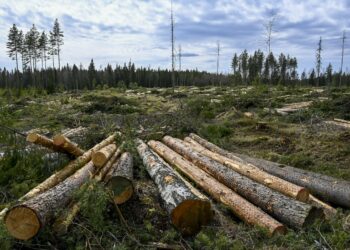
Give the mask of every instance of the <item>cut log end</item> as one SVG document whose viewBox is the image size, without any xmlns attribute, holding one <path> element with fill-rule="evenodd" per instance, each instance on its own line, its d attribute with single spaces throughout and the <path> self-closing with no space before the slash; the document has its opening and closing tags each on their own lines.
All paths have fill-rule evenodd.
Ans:
<svg viewBox="0 0 350 250">
<path fill-rule="evenodd" d="M 276 227 L 272 233 L 272 236 L 279 235 L 285 235 L 287 233 L 287 229 L 284 225 L 280 225 Z"/>
<path fill-rule="evenodd" d="M 316 220 L 320 220 L 324 219 L 325 215 L 322 209 L 321 208 L 313 207 L 312 207 L 309 212 L 305 219 L 303 224 L 302 227 L 305 228 L 306 228 L 314 224 Z"/>
<path fill-rule="evenodd" d="M 27 136 L 26 140 L 29 142 L 33 143 L 37 141 L 38 137 L 39 137 L 38 134 L 34 133 L 29 133 Z"/>
<path fill-rule="evenodd" d="M 304 188 L 303 188 L 297 193 L 296 198 L 296 199 L 303 202 L 307 202 L 309 200 L 309 196 L 310 194 L 308 189 Z"/>
<path fill-rule="evenodd" d="M 209 223 L 213 216 L 213 212 L 209 201 L 201 200 L 186 200 L 181 203 L 172 211 L 171 216 L 172 222 L 177 229 L 184 235 L 187 236 L 194 235 L 200 231 L 201 227 Z"/>
<path fill-rule="evenodd" d="M 35 211 L 25 206 L 18 206 L 9 210 L 5 218 L 5 224 L 8 231 L 11 235 L 17 239 L 22 240 L 28 240 L 35 236 L 38 232 L 41 226 L 40 221 Z"/>
<path fill-rule="evenodd" d="M 99 152 L 94 153 L 92 157 L 93 162 L 96 167 L 101 167 L 108 161 L 108 157 L 102 152 L 101 152 L 97 151 Z"/>
<path fill-rule="evenodd" d="M 129 200 L 132 196 L 134 191 L 133 182 L 128 179 L 121 176 L 116 176 L 111 178 L 108 182 L 107 187 L 112 191 L 114 203 L 118 205 L 124 203 Z"/>
<path fill-rule="evenodd" d="M 54 145 L 59 146 L 60 146 L 64 145 L 65 141 L 66 141 L 64 136 L 62 135 L 56 135 L 53 139 L 53 141 Z"/>
</svg>

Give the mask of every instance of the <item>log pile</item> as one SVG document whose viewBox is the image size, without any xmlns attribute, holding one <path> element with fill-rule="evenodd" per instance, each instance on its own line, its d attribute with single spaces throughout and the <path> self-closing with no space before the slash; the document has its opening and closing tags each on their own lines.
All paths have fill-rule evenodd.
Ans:
<svg viewBox="0 0 350 250">
<path fill-rule="evenodd" d="M 216 146 L 195 134 L 191 134 L 183 140 L 164 135 L 162 142 L 150 140 L 147 144 L 139 142 L 138 152 L 151 177 L 157 185 L 166 207 L 170 206 L 168 200 L 173 198 L 174 194 L 166 190 L 169 180 L 160 172 L 163 167 L 167 171 L 176 171 L 189 179 L 209 195 L 217 201 L 224 204 L 230 208 L 234 214 L 248 224 L 264 228 L 272 235 L 286 232 L 286 226 L 296 229 L 305 228 L 311 225 L 318 219 L 329 219 L 335 216 L 337 210 L 325 202 L 344 207 L 350 207 L 350 182 L 340 180 L 320 174 L 295 168 L 264 160 L 229 152 Z M 166 167 L 164 161 L 169 164 Z"/>
<path fill-rule="evenodd" d="M 59 233 L 66 232 L 69 226 L 80 209 L 80 202 L 73 202 L 72 199 L 74 193 L 85 183 L 91 179 L 103 182 L 113 195 L 114 200 L 118 200 L 118 204 L 125 202 L 132 196 L 133 190 L 133 163 L 131 154 L 127 152 L 123 153 L 120 159 L 118 159 L 122 152 L 114 143 L 116 136 L 116 132 L 89 150 L 85 152 L 80 149 L 78 145 L 72 142 L 65 135 L 58 135 L 52 140 L 44 136 L 32 133 L 28 135 L 27 140 L 48 148 L 57 152 L 69 153 L 77 158 L 73 160 L 66 166 L 52 175 L 27 193 L 18 200 L 16 205 L 5 209 L 1 212 L 5 226 L 10 234 L 17 239 L 24 240 L 28 240 L 36 236 L 41 229 L 52 222 L 55 218 L 58 210 L 69 207 L 68 213 L 65 213 L 56 219 L 54 226 L 55 231 Z M 90 184 L 88 190 L 92 190 L 94 185 Z M 97 158 L 97 166 L 95 162 Z"/>
</svg>

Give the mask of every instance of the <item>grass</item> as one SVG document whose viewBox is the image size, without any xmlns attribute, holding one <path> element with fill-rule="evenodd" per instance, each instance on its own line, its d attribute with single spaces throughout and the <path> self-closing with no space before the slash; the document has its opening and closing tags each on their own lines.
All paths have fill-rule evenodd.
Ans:
<svg viewBox="0 0 350 250">
<path fill-rule="evenodd" d="M 82 191 L 74 198 L 83 202 L 83 208 L 66 236 L 57 236 L 47 227 L 35 238 L 27 242 L 18 242 L 9 237 L 4 227 L 0 224 L 0 249 L 24 248 L 35 249 L 61 248 L 70 249 L 84 249 L 90 247 L 96 249 L 146 249 L 152 241 L 173 244 L 195 249 L 324 249 L 350 249 L 349 234 L 343 227 L 344 218 L 349 214 L 348 210 L 340 208 L 338 217 L 329 222 L 319 222 L 310 229 L 298 231 L 289 230 L 287 235 L 268 238 L 263 230 L 245 225 L 223 206 L 216 204 L 225 215 L 225 220 L 230 221 L 232 225 L 228 227 L 215 221 L 194 237 L 183 238 L 171 225 L 156 188 L 142 164 L 133 144 L 133 139 L 139 137 L 145 140 L 154 139 L 159 140 L 166 134 L 182 138 L 193 131 L 226 149 L 326 174 L 350 181 L 350 170 L 347 165 L 350 160 L 350 131 L 328 128 L 322 124 L 322 120 L 336 118 L 350 119 L 349 96 L 350 89 L 332 89 L 317 93 L 314 88 L 298 87 L 270 87 L 259 85 L 248 88 L 242 87 L 223 88 L 207 87 L 195 88 L 183 87 L 176 89 L 175 95 L 170 89 L 154 89 L 136 88 L 129 90 L 122 88 L 109 88 L 90 91 L 56 93 L 51 95 L 33 90 L 28 90 L 18 93 L 0 90 L 0 123 L 24 131 L 35 128 L 46 130 L 49 137 L 65 128 L 83 126 L 89 129 L 86 137 L 82 138 L 80 144 L 87 150 L 111 132 L 119 129 L 123 133 L 119 141 L 125 141 L 125 148 L 134 155 L 135 196 L 129 202 L 119 207 L 131 230 L 129 234 L 112 205 L 108 202 L 105 190 L 99 185 L 95 185 L 95 192 Z M 49 151 L 36 146 L 29 146 L 22 137 L 0 128 L 0 152 L 4 152 L 4 157 L 0 159 L 0 202 L 2 206 L 12 202 L 65 164 L 68 159 L 60 158 L 50 161 L 44 157 Z M 315 103 L 307 110 L 285 116 L 279 116 L 267 111 L 263 108 L 283 107 L 283 104 L 311 100 Z M 250 118 L 243 115 L 248 111 L 255 115 Z M 320 97 L 329 99 L 320 101 Z"/>
</svg>

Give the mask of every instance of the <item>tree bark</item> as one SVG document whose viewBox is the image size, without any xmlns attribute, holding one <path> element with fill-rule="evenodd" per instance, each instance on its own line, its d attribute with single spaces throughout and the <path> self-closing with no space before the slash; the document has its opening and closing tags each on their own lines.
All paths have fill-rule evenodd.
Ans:
<svg viewBox="0 0 350 250">
<path fill-rule="evenodd" d="M 175 139 L 169 136 L 165 136 L 163 139 L 164 143 L 183 156 L 227 186 L 231 188 L 236 192 L 241 195 L 254 204 L 258 206 L 268 213 L 272 215 L 283 223 L 295 228 L 301 228 L 311 225 L 317 218 L 321 218 L 323 214 L 322 210 L 299 201 L 295 200 L 284 195 L 250 179 L 215 161 L 193 150 L 181 142 L 181 140 Z"/>
<path fill-rule="evenodd" d="M 118 205 L 124 203 L 129 200 L 132 196 L 134 191 L 133 182 L 133 160 L 132 155 L 128 152 L 124 152 L 121 156 L 119 160 L 113 164 L 110 170 L 107 174 L 105 178 L 107 188 L 112 192 L 113 199 L 114 203 Z"/>
<path fill-rule="evenodd" d="M 149 141 L 148 144 L 154 151 L 166 160 L 170 164 L 174 166 L 219 202 L 220 202 L 226 205 L 232 210 L 234 214 L 245 222 L 249 224 L 258 226 L 268 230 L 269 234 L 272 235 L 286 232 L 286 228 L 280 223 L 258 208 L 237 194 L 232 190 L 218 181 L 207 173 L 190 162 L 186 160 L 180 155 L 160 142 L 153 141 Z"/>
<path fill-rule="evenodd" d="M 66 151 L 54 144 L 53 141 L 45 136 L 35 133 L 29 133 L 27 136 L 26 140 L 29 142 L 39 145 L 43 146 L 49 149 L 57 152 L 61 152 L 66 153 Z"/>
<path fill-rule="evenodd" d="M 104 167 L 99 170 L 99 171 L 94 178 L 98 181 L 103 181 L 106 175 L 111 169 L 114 164 L 117 160 L 121 153 L 121 145 L 111 157 Z"/>
<path fill-rule="evenodd" d="M 56 135 L 53 139 L 53 144 L 59 148 L 71 155 L 78 157 L 84 154 L 84 150 L 83 150 L 75 143 L 74 143 L 68 139 L 68 138 L 63 135 Z"/>
<path fill-rule="evenodd" d="M 42 228 L 51 220 L 58 208 L 62 208 L 68 204 L 75 190 L 79 188 L 85 181 L 89 179 L 90 175 L 96 171 L 96 169 L 92 160 L 74 174 L 63 181 L 56 186 L 40 194 L 33 198 L 11 208 L 7 213 L 4 219 L 6 227 L 10 234 L 17 239 L 23 240 L 27 240 L 35 236 L 39 231 Z"/>
<path fill-rule="evenodd" d="M 92 154 L 92 160 L 95 166 L 99 168 L 103 167 L 108 161 L 110 159 L 117 149 L 117 147 L 115 144 L 111 144 L 107 146 Z"/>
<path fill-rule="evenodd" d="M 186 185 L 174 172 L 175 171 L 163 164 L 158 155 L 154 154 L 152 150 L 141 140 L 136 140 L 137 150 L 150 176 L 157 186 L 166 209 L 170 215 L 173 225 L 184 235 L 193 235 L 200 231 L 201 227 L 209 222 L 213 216 L 210 203 L 208 200 L 204 200 L 195 195 Z"/>
<path fill-rule="evenodd" d="M 84 153 L 83 155 L 72 161 L 62 169 L 52 175 L 48 178 L 19 199 L 19 201 L 23 201 L 31 198 L 53 187 L 65 179 L 72 174 L 77 170 L 86 164 L 91 160 L 91 156 L 93 151 L 97 151 L 106 146 L 112 143 L 115 139 L 117 133 L 114 133 L 103 141 Z"/>
<path fill-rule="evenodd" d="M 214 160 L 251 179 L 283 194 L 296 199 L 300 201 L 307 202 L 309 198 L 309 194 L 308 190 L 303 187 L 298 186 L 285 180 L 270 174 L 266 172 L 251 164 L 246 164 L 239 161 L 235 161 L 231 159 L 211 151 L 207 149 L 192 139 L 186 136 L 185 143 L 190 147 L 200 153 Z"/>
<path fill-rule="evenodd" d="M 263 170 L 271 174 L 303 187 L 308 188 L 312 194 L 328 202 L 345 207 L 350 208 L 350 182 L 338 179 L 324 175 L 276 163 L 262 159 L 258 159 L 240 154 L 235 154 L 222 149 L 217 146 L 194 134 L 190 134 L 190 137 L 208 149 L 232 159 L 250 163 Z"/>
</svg>

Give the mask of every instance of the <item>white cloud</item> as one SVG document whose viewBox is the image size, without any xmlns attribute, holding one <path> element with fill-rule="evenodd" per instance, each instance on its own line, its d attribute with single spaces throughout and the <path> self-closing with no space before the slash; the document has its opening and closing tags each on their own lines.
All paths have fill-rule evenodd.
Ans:
<svg viewBox="0 0 350 250">
<path fill-rule="evenodd" d="M 222 71 L 227 72 L 229 68 L 231 57 L 234 52 L 240 53 L 245 47 L 250 51 L 260 48 L 264 49 L 262 41 L 263 23 L 271 13 L 278 13 L 277 26 L 278 31 L 273 41 L 273 51 L 277 53 L 284 52 L 298 57 L 300 69 L 313 67 L 314 53 L 319 36 L 326 38 L 324 44 L 324 60 L 338 65 L 338 56 L 340 51 L 339 38 L 343 29 L 349 28 L 350 23 L 348 19 L 349 5 L 346 0 L 333 1 L 329 0 L 322 1 L 312 0 L 303 1 L 285 0 L 269 0 L 265 1 L 251 0 L 174 0 L 174 6 L 176 25 L 175 35 L 178 43 L 182 44 L 183 52 L 194 53 L 200 56 L 183 58 L 183 67 L 203 69 L 215 72 L 215 52 L 216 40 L 220 40 L 223 45 L 221 67 Z M 65 33 L 65 41 L 62 58 L 63 63 L 87 65 L 92 57 L 96 60 L 96 65 L 111 63 L 122 63 L 131 60 L 138 65 L 157 67 L 170 67 L 170 36 L 169 31 L 170 11 L 170 1 L 160 0 L 105 0 L 101 1 L 83 0 L 70 1 L 66 0 L 55 1 L 39 0 L 18 0 L 14 1 L 0 0 L 0 63 L 7 67 L 14 64 L 6 57 L 6 46 L 7 32 L 14 21 L 22 30 L 28 30 L 33 22 L 41 29 L 50 29 L 55 18 L 59 19 Z M 349 63 L 350 59 L 345 62 Z"/>
</svg>

